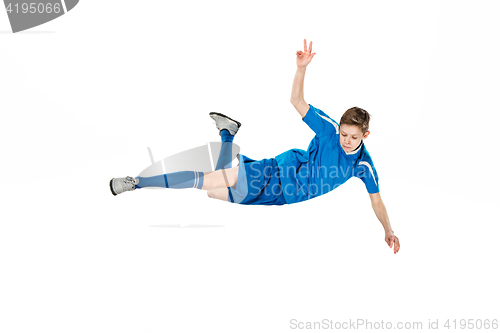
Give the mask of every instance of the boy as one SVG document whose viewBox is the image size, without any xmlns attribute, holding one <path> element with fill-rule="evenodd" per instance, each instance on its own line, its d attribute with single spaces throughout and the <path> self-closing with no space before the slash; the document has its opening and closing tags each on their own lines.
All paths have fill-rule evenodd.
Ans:
<svg viewBox="0 0 500 333">
<path fill-rule="evenodd" d="M 210 116 L 214 119 L 221 136 L 222 144 L 216 171 L 210 172 L 184 171 L 150 177 L 137 177 L 115 178 L 110 181 L 110 187 L 113 195 L 143 187 L 194 188 L 206 190 L 209 197 L 241 204 L 256 205 L 280 205 L 296 203 L 327 193 L 344 183 L 353 176 L 360 178 L 364 183 L 370 197 L 373 210 L 385 229 L 385 240 L 390 248 L 394 243 L 394 253 L 399 252 L 400 244 L 391 227 L 386 209 L 379 192 L 378 176 L 372 160 L 363 142 L 368 136 L 370 115 L 363 109 L 356 107 L 348 109 L 341 118 L 340 125 L 322 111 L 305 102 L 303 95 L 303 85 L 306 68 L 316 53 L 312 53 L 312 41 L 308 47 L 304 38 L 304 51 L 297 51 L 297 69 L 292 88 L 291 102 L 301 116 L 303 120 L 316 134 L 306 151 L 299 149 L 291 149 L 273 158 L 256 161 L 239 154 L 239 166 L 226 169 L 230 165 L 232 140 L 242 124 L 220 113 L 211 112 Z"/>
</svg>

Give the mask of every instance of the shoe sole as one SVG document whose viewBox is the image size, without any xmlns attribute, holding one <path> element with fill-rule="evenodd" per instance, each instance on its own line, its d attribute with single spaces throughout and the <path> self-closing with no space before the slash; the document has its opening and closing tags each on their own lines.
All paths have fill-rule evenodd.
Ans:
<svg viewBox="0 0 500 333">
<path fill-rule="evenodd" d="M 236 123 L 239 129 L 241 125 L 241 123 L 223 114 L 216 112 L 210 112 L 209 115 L 216 115 L 227 118 L 228 119 Z"/>
<path fill-rule="evenodd" d="M 118 195 L 116 194 L 118 193 L 115 193 L 113 189 L 112 184 L 113 179 L 111 179 L 109 184 L 110 188 L 111 191 L 114 196 Z"/>
</svg>

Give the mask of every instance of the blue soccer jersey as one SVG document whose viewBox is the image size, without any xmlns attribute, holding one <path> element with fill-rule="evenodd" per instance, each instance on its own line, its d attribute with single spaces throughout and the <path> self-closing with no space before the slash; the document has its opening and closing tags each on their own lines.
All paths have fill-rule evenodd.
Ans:
<svg viewBox="0 0 500 333">
<path fill-rule="evenodd" d="M 300 149 L 291 149 L 275 157 L 280 171 L 280 179 L 285 199 L 288 204 L 304 201 L 329 192 L 344 183 L 353 176 L 360 178 L 364 183 L 368 193 L 375 193 L 379 192 L 378 176 L 372 160 L 363 141 L 354 151 L 346 153 L 340 143 L 339 136 L 340 128 L 339 124 L 322 111 L 309 104 L 310 107 L 303 120 L 316 134 L 310 143 L 307 151 Z"/>
</svg>

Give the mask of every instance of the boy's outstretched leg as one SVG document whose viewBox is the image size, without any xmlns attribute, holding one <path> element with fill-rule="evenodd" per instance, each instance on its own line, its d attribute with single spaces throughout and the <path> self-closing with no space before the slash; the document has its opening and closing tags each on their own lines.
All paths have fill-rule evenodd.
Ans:
<svg viewBox="0 0 500 333">
<path fill-rule="evenodd" d="M 113 195 L 146 187 L 161 187 L 178 189 L 189 188 L 194 188 L 208 191 L 232 186 L 236 184 L 238 173 L 238 167 L 227 169 L 223 169 L 211 172 L 183 171 L 160 175 L 149 177 L 138 177 L 134 178 L 129 176 L 124 178 L 113 178 L 110 182 L 110 188 Z"/>
</svg>

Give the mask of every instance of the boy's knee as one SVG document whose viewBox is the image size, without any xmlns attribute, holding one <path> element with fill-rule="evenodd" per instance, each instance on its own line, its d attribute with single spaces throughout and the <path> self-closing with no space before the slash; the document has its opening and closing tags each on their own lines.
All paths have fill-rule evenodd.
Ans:
<svg viewBox="0 0 500 333">
<path fill-rule="evenodd" d="M 207 192 L 207 196 L 210 198 L 219 199 L 219 196 L 216 189 L 212 190 L 208 190 Z"/>
</svg>

